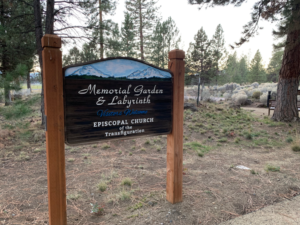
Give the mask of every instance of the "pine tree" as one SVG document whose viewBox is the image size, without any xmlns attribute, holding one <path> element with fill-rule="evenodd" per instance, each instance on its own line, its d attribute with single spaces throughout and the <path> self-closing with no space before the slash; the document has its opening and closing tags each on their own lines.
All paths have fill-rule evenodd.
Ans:
<svg viewBox="0 0 300 225">
<path fill-rule="evenodd" d="M 92 31 L 93 41 L 98 44 L 100 45 L 100 54 L 101 60 L 104 56 L 105 47 L 107 44 L 107 40 L 108 36 L 111 32 L 111 31 L 113 24 L 111 20 L 109 19 L 105 19 L 105 16 L 114 14 L 116 7 L 116 1 L 114 0 L 84 0 L 81 5 L 86 9 L 85 15 L 89 17 L 88 25 L 88 29 Z"/>
<path fill-rule="evenodd" d="M 167 20 L 162 22 L 158 21 L 151 37 L 150 46 L 151 46 L 151 50 L 150 54 L 149 59 L 154 65 L 164 68 L 167 68 L 168 60 L 168 52 L 172 49 L 178 48 L 178 46 L 181 40 L 181 38 L 179 35 L 179 31 L 174 21 L 170 16 Z"/>
<path fill-rule="evenodd" d="M 71 65 L 73 64 L 77 64 L 82 62 L 81 60 L 80 53 L 79 49 L 75 46 L 69 50 L 69 54 L 68 55 L 64 55 L 63 58 L 63 66 Z"/>
<path fill-rule="evenodd" d="M 272 53 L 272 56 L 268 65 L 267 72 L 267 81 L 270 82 L 278 82 L 279 73 L 282 65 L 282 60 L 284 51 L 281 49 L 274 49 Z"/>
<path fill-rule="evenodd" d="M 247 62 L 247 58 L 246 56 L 242 56 L 239 61 L 238 72 L 241 80 L 240 84 L 245 83 L 247 82 L 248 72 L 249 72 L 248 69 Z"/>
<path fill-rule="evenodd" d="M 155 65 L 159 67 L 163 67 L 164 55 L 164 46 L 163 27 L 162 23 L 158 21 L 151 37 L 151 53 L 149 57 L 149 61 Z"/>
<path fill-rule="evenodd" d="M 80 53 L 81 62 L 88 62 L 90 61 L 99 59 L 99 55 L 97 49 L 96 51 L 96 47 L 94 43 L 90 42 L 91 43 L 84 43 L 82 47 L 82 51 Z"/>
<path fill-rule="evenodd" d="M 254 56 L 254 57 L 251 62 L 250 67 L 248 79 L 248 81 L 252 83 L 253 82 L 260 82 L 258 83 L 266 82 L 266 74 L 262 64 L 262 58 L 260 53 L 258 49 L 257 51 Z"/>
<path fill-rule="evenodd" d="M 212 56 L 212 61 L 213 59 L 212 66 L 212 72 L 214 73 L 216 80 L 216 84 L 218 84 L 218 79 L 220 70 L 221 62 L 221 61 L 226 53 L 224 36 L 224 32 L 221 25 L 219 24 L 216 29 L 215 34 L 214 34 L 211 42 Z"/>
<path fill-rule="evenodd" d="M 195 74 L 199 74 L 201 78 L 201 83 L 206 83 L 210 82 L 213 77 L 210 70 L 212 67 L 212 53 L 210 48 L 211 46 L 211 42 L 208 38 L 203 28 L 201 28 L 194 37 L 194 43 L 190 43 L 187 59 L 187 68 Z"/>
<path fill-rule="evenodd" d="M 279 78 L 277 92 L 277 104 L 272 118 L 277 121 L 291 121 L 298 120 L 299 116 L 297 104 L 297 95 L 299 83 L 300 73 L 300 0 L 295 0 L 281 1 L 275 0 L 273 1 L 257 0 L 253 7 L 253 10 L 251 14 L 251 21 L 244 26 L 243 35 L 239 42 L 235 44 L 239 46 L 241 45 L 257 34 L 260 27 L 259 22 L 264 19 L 273 22 L 279 22 L 278 30 L 273 32 L 278 37 L 286 37 L 284 43 L 277 47 L 283 47 L 285 48 L 282 61 L 282 65 L 279 74 Z M 200 9 L 203 5 L 208 5 L 212 7 L 216 5 L 221 5 L 223 6 L 231 4 L 237 6 L 241 6 L 245 1 L 244 0 L 238 1 L 224 0 L 220 1 L 202 0 L 189 0 L 190 4 L 196 4 L 200 5 Z"/>
<path fill-rule="evenodd" d="M 239 64 L 238 62 L 236 50 L 233 54 L 228 55 L 225 66 L 224 70 L 224 74 L 221 79 L 221 83 L 225 83 L 232 82 L 240 83 L 241 80 L 239 76 L 239 69 L 238 71 Z"/>
<path fill-rule="evenodd" d="M 127 57 L 135 57 L 136 53 L 136 47 L 135 38 L 136 40 L 135 33 L 135 29 L 133 20 L 131 16 L 128 12 L 125 12 L 125 17 L 121 27 L 121 37 L 122 43 L 121 47 L 122 55 L 126 56 Z"/>
<path fill-rule="evenodd" d="M 0 86 L 4 89 L 5 105 L 9 105 L 10 101 L 10 90 L 19 90 L 20 79 L 26 77 L 29 69 L 26 65 L 30 65 L 31 60 L 34 56 L 35 45 L 33 32 L 26 35 L 23 34 L 29 29 L 35 29 L 32 23 L 33 17 L 33 8 L 29 6 L 29 1 L 20 2 L 16 0 L 5 1 L 1 0 L 0 3 L 0 69 Z"/>
<path fill-rule="evenodd" d="M 112 25 L 112 28 L 110 36 L 108 37 L 107 44 L 107 49 L 106 47 L 107 52 L 106 53 L 107 57 L 116 57 L 121 56 L 121 51 L 122 49 L 121 44 L 122 46 L 120 39 L 121 38 L 118 24 L 117 23 Z"/>
<path fill-rule="evenodd" d="M 151 33 L 154 27 L 157 20 L 157 15 L 158 7 L 156 7 L 156 1 L 152 0 L 126 0 L 125 5 L 126 3 L 126 8 L 128 12 L 132 17 L 132 19 L 135 25 L 135 30 L 136 38 L 138 42 L 139 50 L 139 56 L 141 60 L 145 60 L 146 54 L 148 50 L 149 42 L 151 35 Z"/>
</svg>

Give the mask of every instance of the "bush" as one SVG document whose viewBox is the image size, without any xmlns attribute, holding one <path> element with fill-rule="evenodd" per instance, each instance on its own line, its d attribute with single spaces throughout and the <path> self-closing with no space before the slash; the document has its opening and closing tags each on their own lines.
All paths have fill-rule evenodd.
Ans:
<svg viewBox="0 0 300 225">
<path fill-rule="evenodd" d="M 260 102 L 266 105 L 267 103 L 268 93 L 266 92 L 267 93 L 263 93 L 260 97 Z"/>
<path fill-rule="evenodd" d="M 225 92 L 223 96 L 226 100 L 229 99 L 230 99 L 232 95 L 231 94 L 226 92 L 226 94 Z"/>
<path fill-rule="evenodd" d="M 294 145 L 293 147 L 292 145 L 292 150 L 295 152 L 300 152 L 300 146 L 298 145 Z"/>
<path fill-rule="evenodd" d="M 262 94 L 261 92 L 257 91 L 255 91 L 254 93 L 253 91 L 252 98 L 259 99 Z"/>
<path fill-rule="evenodd" d="M 246 103 L 244 102 L 246 102 L 248 98 L 246 94 L 244 92 L 240 92 L 238 93 L 233 95 L 232 98 L 235 102 L 242 105 Z"/>
</svg>

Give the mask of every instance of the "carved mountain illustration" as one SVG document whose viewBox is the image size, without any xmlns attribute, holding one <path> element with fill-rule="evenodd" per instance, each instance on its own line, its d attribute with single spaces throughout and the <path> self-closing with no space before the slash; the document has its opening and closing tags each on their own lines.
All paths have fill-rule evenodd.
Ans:
<svg viewBox="0 0 300 225">
<path fill-rule="evenodd" d="M 160 71 L 156 69 L 151 67 L 148 67 L 147 69 L 140 71 L 139 70 L 134 72 L 127 76 L 127 79 L 136 79 L 151 78 L 155 77 L 160 78 L 171 78 L 168 76 L 163 75 L 159 72 Z"/>
<path fill-rule="evenodd" d="M 79 69 L 75 71 L 71 74 L 69 75 L 79 75 L 77 76 L 86 75 L 92 75 L 105 78 L 113 77 L 111 76 L 107 74 L 106 74 L 90 65 L 86 65 L 84 66 L 83 66 Z"/>
</svg>

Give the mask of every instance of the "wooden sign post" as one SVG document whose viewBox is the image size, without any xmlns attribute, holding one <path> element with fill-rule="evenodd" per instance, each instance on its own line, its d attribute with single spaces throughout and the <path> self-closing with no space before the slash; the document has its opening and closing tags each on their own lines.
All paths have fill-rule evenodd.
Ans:
<svg viewBox="0 0 300 225">
<path fill-rule="evenodd" d="M 101 141 L 132 138 L 142 136 L 168 134 L 167 141 L 167 200 L 171 203 L 182 202 L 183 124 L 184 78 L 184 52 L 180 50 L 169 51 L 169 71 L 132 58 L 110 58 L 62 68 L 61 40 L 59 36 L 46 34 L 42 39 L 43 73 L 44 97 L 46 121 L 46 137 L 47 159 L 49 221 L 50 225 L 67 225 L 66 203 L 65 144 L 77 145 Z"/>
<path fill-rule="evenodd" d="M 42 39 L 42 44 L 43 50 L 42 54 L 43 60 L 43 74 L 44 96 L 46 123 L 46 139 L 47 163 L 48 185 L 48 196 L 49 218 L 49 225 L 67 225 L 66 210 L 66 189 L 65 166 L 65 155 L 64 121 L 63 89 L 62 62 L 62 54 L 60 50 L 61 44 L 61 38 L 55 35 L 46 34 Z"/>
<path fill-rule="evenodd" d="M 167 179 L 166 194 L 167 200 L 171 203 L 177 203 L 182 201 L 182 190 L 183 162 L 183 121 L 184 99 L 184 79 L 185 65 L 183 60 L 185 56 L 184 51 L 180 50 L 174 50 L 169 52 L 169 60 L 168 66 L 169 70 L 173 73 L 173 112 L 172 133 L 167 135 Z"/>
</svg>

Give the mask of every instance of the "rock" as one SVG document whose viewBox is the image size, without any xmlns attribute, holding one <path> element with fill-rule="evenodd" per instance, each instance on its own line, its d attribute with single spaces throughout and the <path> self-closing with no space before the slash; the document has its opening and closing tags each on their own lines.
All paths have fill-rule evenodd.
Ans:
<svg viewBox="0 0 300 225">
<path fill-rule="evenodd" d="M 190 103 L 184 103 L 184 109 L 191 109 L 189 110 L 196 112 L 194 111 L 198 111 L 198 109 L 194 104 Z"/>
<path fill-rule="evenodd" d="M 241 105 L 251 105 L 253 102 L 249 99 L 248 99 L 244 102 L 245 103 Z"/>
<path fill-rule="evenodd" d="M 0 149 L 4 149 L 4 144 L 0 143 Z"/>
</svg>

